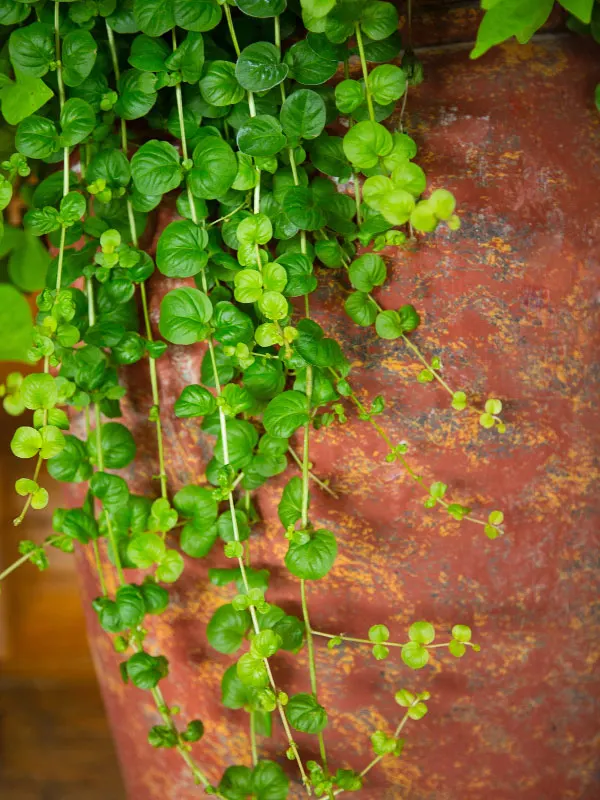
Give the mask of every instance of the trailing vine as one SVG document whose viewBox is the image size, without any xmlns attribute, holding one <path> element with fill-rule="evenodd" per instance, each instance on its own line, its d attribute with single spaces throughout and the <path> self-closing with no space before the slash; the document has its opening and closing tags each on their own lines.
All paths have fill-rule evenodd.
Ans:
<svg viewBox="0 0 600 800">
<path fill-rule="evenodd" d="M 12 415 L 33 411 L 32 422 L 16 429 L 11 452 L 33 465 L 14 485 L 24 504 L 14 523 L 48 504 L 43 465 L 54 479 L 86 486 L 82 507 L 55 510 L 52 532 L 42 544 L 22 541 L 19 558 L 0 575 L 0 581 L 27 561 L 44 570 L 51 549 L 92 548 L 98 581 L 97 618 L 119 655 L 122 680 L 150 693 L 160 721 L 147 733 L 150 746 L 176 749 L 196 783 L 209 794 L 228 800 L 249 796 L 272 800 L 289 796 L 289 776 L 280 763 L 260 758 L 260 736 L 270 736 L 274 718 L 284 728 L 288 756 L 307 795 L 330 798 L 362 788 L 381 759 L 401 755 L 405 726 L 427 714 L 429 694 L 399 687 L 389 729 L 372 734 L 373 758 L 363 769 L 332 763 L 327 750 L 328 713 L 321 701 L 315 652 L 320 643 L 369 647 L 376 661 L 398 654 L 408 669 L 422 669 L 436 648 L 458 658 L 479 650 L 468 627 L 459 622 L 441 642 L 431 621 L 414 621 L 405 640 L 393 641 L 387 626 L 373 623 L 362 638 L 313 629 L 309 605 L 311 582 L 327 577 L 343 544 L 311 510 L 311 491 L 336 492 L 312 470 L 311 431 L 342 426 L 353 413 L 373 428 L 386 446 L 385 463 L 395 462 L 423 491 L 425 507 L 479 526 L 491 540 L 504 534 L 504 513 L 494 508 L 482 513 L 448 495 L 448 485 L 413 462 L 409 447 L 386 432 L 384 396 L 365 399 L 340 342 L 312 318 L 310 297 L 324 272 L 333 269 L 348 288 L 342 305 L 352 322 L 396 343 L 418 365 L 421 392 L 444 390 L 454 411 L 476 414 L 481 427 L 503 434 L 502 401 L 492 395 L 479 406 L 465 388 L 459 388 L 414 336 L 422 321 L 413 304 L 388 309 L 378 293 L 389 277 L 385 255 L 443 227 L 457 235 L 461 225 L 452 193 L 442 186 L 430 188 L 404 121 L 409 87 L 423 81 L 423 70 L 409 43 L 403 54 L 396 6 L 382 0 L 304 0 L 287 8 L 286 0 L 84 0 L 29 3 L 1 0 L 0 21 L 7 28 L 1 110 L 14 129 L 14 152 L 2 163 L 1 204 L 24 197 L 23 236 L 47 237 L 53 249 L 26 358 L 40 368 L 25 377 L 13 372 L 3 388 L 4 408 Z M 200 738 L 212 736 L 200 719 L 177 723 L 178 708 L 166 705 L 160 685 L 170 674 L 167 658 L 146 644 L 151 618 L 169 607 L 168 585 L 177 583 L 188 559 L 204 558 L 221 546 L 232 568 L 208 570 L 212 584 L 236 588 L 207 624 L 207 639 L 216 651 L 237 657 L 222 676 L 223 705 L 247 712 L 250 747 L 247 763 L 228 766 L 218 780 L 203 771 Z M 285 565 L 297 588 L 302 619 L 268 601 L 269 574 L 253 567 L 251 541 L 258 518 L 252 493 L 289 469 L 297 473 L 287 479 L 277 510 L 287 544 Z M 158 489 L 149 497 L 133 494 L 119 471 L 134 464 L 137 443 L 121 418 L 122 370 L 146 359 L 150 402 L 148 417 L 156 443 Z M 168 414 L 195 421 L 216 442 L 205 472 L 183 488 L 168 482 L 163 421 Z M 185 387 L 172 409 L 161 406 L 157 362 L 169 348 L 200 344 L 205 348 L 199 382 Z M 281 649 L 295 654 L 307 648 L 306 691 L 289 695 L 271 661 Z M 488 21 L 512 0 L 488 4 L 475 53 L 527 28 L 520 15 L 502 39 Z M 157 338 L 150 315 L 148 281 L 157 273 L 178 283 L 162 298 Z M 145 245 L 157 209 L 168 195 L 178 212 L 160 233 L 154 258 Z M 294 731 L 315 735 L 320 760 L 307 759 L 294 739 Z M 85 439 L 70 432 L 73 419 L 82 414 Z"/>
</svg>

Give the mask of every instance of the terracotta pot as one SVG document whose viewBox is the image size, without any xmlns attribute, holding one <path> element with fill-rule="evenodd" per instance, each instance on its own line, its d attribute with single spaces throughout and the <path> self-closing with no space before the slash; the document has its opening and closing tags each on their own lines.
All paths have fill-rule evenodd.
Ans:
<svg viewBox="0 0 600 800">
<path fill-rule="evenodd" d="M 318 671 L 323 703 L 332 710 L 326 737 L 332 766 L 362 769 L 371 758 L 369 735 L 379 727 L 391 732 L 402 714 L 392 695 L 400 687 L 431 691 L 430 715 L 406 728 L 407 745 L 402 759 L 384 758 L 358 797 L 366 799 L 560 800 L 600 796 L 594 779 L 593 648 L 592 607 L 598 595 L 590 579 L 599 521 L 594 460 L 598 373 L 590 369 L 598 339 L 593 303 L 597 289 L 597 246 L 600 220 L 598 118 L 592 95 L 600 73 L 595 45 L 563 33 L 524 47 L 510 44 L 470 63 L 467 44 L 423 52 L 427 81 L 408 95 L 407 128 L 415 137 L 432 186 L 446 186 L 455 192 L 464 225 L 459 233 L 438 232 L 412 251 L 389 249 L 385 254 L 393 277 L 377 298 L 386 309 L 410 301 L 422 312 L 423 325 L 414 338 L 426 353 L 442 357 L 446 379 L 454 388 L 503 399 L 508 430 L 504 436 L 481 429 L 475 415 L 454 413 L 442 388 L 415 382 L 420 367 L 400 343 L 380 341 L 372 331 L 356 327 L 343 315 L 341 279 L 335 272 L 320 270 L 314 318 L 341 341 L 355 368 L 354 381 L 370 398 L 382 393 L 388 402 L 382 421 L 395 440 L 410 442 L 409 458 L 429 479 L 447 482 L 452 497 L 471 505 L 479 516 L 499 507 L 506 513 L 506 537 L 490 543 L 477 525 L 461 524 L 422 506 L 422 493 L 398 465 L 384 463 L 385 446 L 352 411 L 347 425 L 312 436 L 311 458 L 316 474 L 329 480 L 341 499 L 336 501 L 313 486 L 312 518 L 336 533 L 341 553 L 329 577 L 310 586 L 310 609 L 315 629 L 364 636 L 371 623 L 386 623 L 398 642 L 416 618 L 435 621 L 441 642 L 454 622 L 471 624 L 483 649 L 459 661 L 444 653 L 419 673 L 406 669 L 395 652 L 387 662 L 375 662 L 367 650 L 344 647 L 333 653 L 317 642 Z M 204 630 L 212 612 L 231 595 L 208 584 L 208 567 L 226 565 L 219 554 L 207 560 L 188 560 L 167 612 L 151 629 L 148 646 L 168 655 L 172 672 L 163 687 L 168 702 L 181 705 L 183 718 L 202 717 L 208 731 L 194 751 L 213 781 L 231 763 L 250 763 L 246 714 L 220 707 L 220 677 L 232 660 L 208 647 Z M 158 720 L 146 694 L 120 682 L 117 656 L 89 610 L 89 633 L 131 800 L 187 800 L 201 795 L 175 753 L 150 749 L 146 730 Z M 158 362 L 171 492 L 186 482 L 199 482 L 213 442 L 192 422 L 177 421 L 169 411 L 184 385 L 197 380 L 202 347 L 172 349 Z M 263 520 L 252 540 L 253 564 L 273 571 L 272 599 L 299 613 L 299 584 L 281 571 L 286 542 L 275 513 L 283 478 L 256 496 Z M 126 421 L 140 445 L 131 486 L 148 492 L 156 465 L 153 428 L 147 421 L 150 398 L 145 364 L 124 372 L 130 390 Z M 289 692 L 310 689 L 305 656 L 276 659 L 276 681 Z M 273 739 L 260 741 L 261 754 L 286 764 L 283 734 L 277 725 Z M 80 554 L 85 605 L 98 593 L 89 553 Z M 175 282 L 157 279 L 151 285 L 153 323 L 157 322 L 159 299 Z M 315 737 L 297 736 L 303 754 L 315 754 Z M 457 42 L 456 17 L 449 16 L 450 39 Z M 303 796 L 297 783 L 291 796 Z"/>
</svg>

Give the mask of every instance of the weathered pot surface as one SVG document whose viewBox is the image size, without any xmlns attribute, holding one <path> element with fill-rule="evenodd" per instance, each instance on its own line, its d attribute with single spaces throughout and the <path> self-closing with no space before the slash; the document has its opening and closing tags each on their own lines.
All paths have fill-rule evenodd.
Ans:
<svg viewBox="0 0 600 800">
<path fill-rule="evenodd" d="M 476 415 L 454 413 L 442 388 L 415 382 L 420 368 L 399 342 L 385 342 L 345 318 L 340 275 L 323 269 L 313 307 L 315 319 L 338 337 L 355 367 L 354 383 L 370 396 L 386 396 L 385 425 L 397 441 L 407 440 L 411 459 L 428 479 L 446 482 L 452 495 L 482 513 L 501 507 L 506 515 L 507 536 L 490 543 L 478 526 L 460 524 L 422 506 L 422 493 L 397 464 L 385 464 L 385 446 L 351 410 L 348 424 L 313 434 L 311 454 L 315 472 L 337 490 L 338 501 L 313 486 L 312 519 L 336 532 L 341 552 L 328 578 L 310 585 L 310 609 L 315 629 L 364 637 L 371 623 L 385 623 L 399 641 L 412 621 L 426 618 L 436 623 L 441 642 L 454 623 L 471 624 L 483 650 L 457 661 L 445 653 L 420 672 L 410 672 L 396 655 L 377 663 L 366 650 L 345 646 L 332 653 L 319 640 L 317 658 L 322 700 L 331 713 L 325 734 L 332 766 L 362 769 L 372 757 L 368 736 L 378 727 L 391 732 L 402 714 L 392 697 L 399 687 L 431 691 L 430 715 L 406 727 L 406 750 L 400 759 L 384 758 L 358 796 L 367 800 L 450 798 L 481 800 L 593 798 L 600 790 L 594 781 L 593 646 L 592 609 L 597 596 L 589 576 L 599 518 L 593 486 L 599 475 L 593 461 L 598 373 L 590 368 L 598 338 L 593 299 L 597 290 L 597 245 L 600 220 L 598 118 L 591 98 L 600 73 L 592 44 L 560 35 L 529 46 L 505 45 L 476 63 L 468 61 L 468 47 L 424 54 L 427 81 L 409 94 L 407 128 L 416 138 L 432 187 L 444 185 L 456 193 L 464 227 L 456 234 L 440 232 L 410 251 L 390 248 L 385 253 L 393 278 L 377 299 L 387 309 L 412 301 L 424 319 L 415 339 L 428 354 L 441 356 L 446 378 L 453 387 L 503 398 L 508 429 L 504 436 L 479 428 Z M 147 646 L 169 656 L 170 676 L 162 685 L 168 702 L 182 707 L 182 718 L 202 717 L 207 734 L 193 750 L 213 781 L 231 763 L 250 763 L 246 714 L 220 706 L 220 677 L 232 658 L 215 653 L 206 642 L 205 627 L 214 609 L 231 595 L 208 584 L 208 567 L 227 565 L 221 553 L 207 560 L 186 559 L 186 571 L 172 590 L 170 610 L 151 627 Z M 117 656 L 89 610 L 90 638 L 130 797 L 134 800 L 188 800 L 201 794 L 175 752 L 151 750 L 146 732 L 158 719 L 147 694 L 120 681 Z M 171 492 L 186 482 L 201 482 L 213 440 L 200 432 L 197 422 L 176 420 L 170 411 L 184 384 L 197 381 L 202 347 L 172 348 L 158 363 Z M 299 585 L 280 569 L 287 544 L 276 513 L 283 477 L 257 493 L 263 522 L 252 540 L 253 564 L 273 571 L 271 599 L 299 614 Z M 144 363 L 124 373 L 130 392 L 125 418 L 139 445 L 131 490 L 148 492 L 156 466 L 153 427 L 146 421 L 151 397 Z M 309 689 L 305 654 L 296 659 L 275 658 L 277 682 L 289 692 Z M 277 724 L 273 739 L 260 741 L 261 754 L 287 765 L 284 738 Z M 85 603 L 98 594 L 89 552 L 79 553 Z M 176 282 L 158 279 L 151 284 L 153 322 L 157 321 L 160 299 Z M 314 737 L 297 735 L 302 752 L 316 755 Z M 296 783 L 291 796 L 303 795 Z"/>
</svg>

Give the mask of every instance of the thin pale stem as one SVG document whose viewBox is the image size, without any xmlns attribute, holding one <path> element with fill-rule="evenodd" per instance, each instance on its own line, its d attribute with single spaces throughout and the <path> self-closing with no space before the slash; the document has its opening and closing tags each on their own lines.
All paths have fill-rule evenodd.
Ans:
<svg viewBox="0 0 600 800">
<path fill-rule="evenodd" d="M 32 551 L 32 552 L 25 554 L 4 570 L 0 574 L 0 582 L 4 580 L 8 576 L 22 565 L 31 559 L 35 552 L 36 551 Z"/>
<path fill-rule="evenodd" d="M 430 365 L 417 346 L 404 334 L 402 334 L 402 338 L 405 344 L 415 355 L 422 364 L 432 373 L 434 377 L 452 397 L 454 395 L 454 391 L 434 368 Z"/>
<path fill-rule="evenodd" d="M 369 76 L 362 35 L 359 24 L 356 24 L 355 28 L 355 32 L 362 70 L 365 86 L 365 91 L 370 121 L 375 122 L 375 117 L 373 101 L 369 84 Z"/>
<path fill-rule="evenodd" d="M 253 766 L 256 766 L 258 762 L 258 749 L 257 744 L 256 721 L 255 712 L 251 710 L 249 714 L 250 732 L 250 740 L 251 746 L 252 762 Z"/>
<path fill-rule="evenodd" d="M 313 481 L 322 489 L 335 499 L 339 499 L 339 495 L 334 491 L 323 481 L 311 471 L 309 469 L 309 478 Z M 288 447 L 288 451 L 297 465 L 302 469 L 302 461 L 292 447 Z"/>
<path fill-rule="evenodd" d="M 377 432 L 391 451 L 393 451 L 396 458 L 410 477 L 423 488 L 428 495 L 430 495 L 425 479 L 414 470 L 404 456 L 398 452 L 388 434 L 376 421 L 369 413 L 366 408 L 353 391 L 346 397 L 355 405 L 358 410 Z M 462 517 L 462 519 L 484 527 L 488 524 L 486 521 L 476 518 L 469 514 Z M 451 504 L 442 498 L 436 498 L 436 503 L 447 509 Z M 337 380 L 341 378 L 334 369 L 330 367 L 330 370 Z M 500 526 L 496 525 L 496 529 L 502 534 L 503 530 Z"/>
<path fill-rule="evenodd" d="M 178 729 L 174 721 L 170 710 L 165 702 L 162 692 L 158 686 L 151 690 L 151 694 L 157 709 L 165 724 L 172 732 L 175 735 L 177 743 L 175 748 L 190 770 L 196 783 L 202 785 L 205 790 L 211 787 L 211 783 L 191 755 L 184 742 L 182 742 Z M 223 798 L 223 794 L 213 792 L 213 796 Z"/>
<path fill-rule="evenodd" d="M 105 509 L 105 517 L 108 534 L 108 538 L 112 548 L 116 571 L 119 583 L 123 585 L 125 581 L 118 545 L 110 514 Z M 98 470 L 104 472 L 104 465 L 102 449 L 102 431 L 100 409 L 96 402 L 94 409 L 97 460 L 98 464 Z"/>
<path fill-rule="evenodd" d="M 0 582 L 21 566 L 29 561 L 35 553 L 35 551 L 23 555 L 12 564 L 0 573 Z M 57 537 L 51 536 L 38 547 L 45 548 L 53 544 Z"/>
<path fill-rule="evenodd" d="M 92 549 L 93 551 L 96 569 L 98 576 L 103 597 L 107 597 L 108 593 L 104 573 L 103 565 L 101 560 L 98 542 L 94 539 L 92 539 Z"/>
<path fill-rule="evenodd" d="M 59 0 L 55 0 L 54 9 L 54 28 L 55 58 L 57 65 L 57 78 L 60 112 L 62 113 L 65 103 L 65 89 L 62 69 L 61 56 Z M 60 238 L 57 259 L 57 267 L 56 290 L 54 300 L 55 305 L 61 288 L 66 238 L 66 228 L 63 224 L 60 231 Z M 69 147 L 63 147 L 63 198 L 69 193 Z M 29 494 L 19 515 L 12 521 L 16 527 L 22 523 L 31 505 L 33 494 Z M 36 464 L 33 480 L 37 482 L 43 459 L 39 454 Z M 50 367 L 49 359 L 46 355 L 44 362 L 44 373 L 49 373 Z M 47 411 L 44 411 L 44 427 L 47 423 Z"/>
<path fill-rule="evenodd" d="M 306 635 L 311 690 L 314 697 L 318 702 L 318 690 L 315 652 L 308 606 L 306 587 L 306 581 L 301 579 L 300 584 L 302 609 Z M 323 734 L 319 733 L 318 737 L 319 747 L 323 769 L 328 773 L 328 766 L 327 757 Z"/>
<path fill-rule="evenodd" d="M 159 467 L 159 476 L 162 498 L 168 498 L 168 492 L 162 424 L 160 414 L 160 401 L 156 360 L 149 354 L 148 358 L 153 408 L 152 415 L 155 424 Z M 149 342 L 154 342 L 150 320 L 148 300 L 145 282 L 140 282 L 139 287 L 146 337 Z M 120 72 L 114 34 L 107 22 L 106 27 L 112 63 L 116 81 L 120 80 Z M 131 240 L 134 247 L 139 245 L 133 207 L 128 196 L 126 203 Z M 121 148 L 126 157 L 128 153 L 128 145 L 126 119 L 121 118 L 120 124 L 121 128 Z"/>
<path fill-rule="evenodd" d="M 360 773 L 360 777 L 364 778 L 386 755 L 377 755 Z M 409 709 L 404 715 L 393 734 L 394 738 L 398 738 L 409 718 Z M 342 789 L 337 789 L 334 794 L 337 796 L 345 791 Z M 411 704 L 411 708 L 420 701 L 416 700 Z"/>
</svg>

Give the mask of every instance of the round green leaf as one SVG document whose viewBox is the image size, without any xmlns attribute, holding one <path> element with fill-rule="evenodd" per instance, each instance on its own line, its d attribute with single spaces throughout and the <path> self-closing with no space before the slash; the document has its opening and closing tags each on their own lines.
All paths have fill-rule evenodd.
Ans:
<svg viewBox="0 0 600 800">
<path fill-rule="evenodd" d="M 418 198 L 425 191 L 426 185 L 426 177 L 424 171 L 417 165 L 411 162 L 407 161 L 395 168 L 392 173 L 391 179 L 394 186 L 408 192 Z M 435 201 L 443 199 L 438 194 L 431 206 L 436 208 Z M 448 218 L 454 211 L 454 203 L 452 203 L 452 210 L 447 214 Z M 441 211 L 444 211 L 444 201 L 440 202 Z M 454 200 L 453 196 L 448 192 L 446 193 Z M 439 190 L 438 191 L 443 192 L 446 190 Z"/>
<path fill-rule="evenodd" d="M 375 68 L 369 75 L 368 81 L 372 96 L 375 101 L 381 105 L 385 105 L 396 102 L 404 93 L 406 89 L 407 81 L 405 73 L 401 68 L 391 64 L 385 64 Z"/>
<path fill-rule="evenodd" d="M 435 640 L 435 631 L 434 627 L 431 623 L 424 621 L 414 622 L 410 627 L 408 634 L 411 641 L 420 643 L 421 644 L 429 644 Z"/>
<path fill-rule="evenodd" d="M 301 84 L 306 85 L 319 85 L 325 83 L 336 73 L 338 64 L 337 60 L 324 59 L 311 48 L 305 39 L 293 45 L 286 53 L 285 60 L 289 67 L 293 78 Z"/>
<path fill-rule="evenodd" d="M 57 427 L 53 425 L 46 425 L 39 430 L 42 442 L 40 450 L 40 454 L 43 459 L 49 459 L 59 454 L 65 448 L 65 438 L 61 430 Z"/>
<path fill-rule="evenodd" d="M 178 580 L 182 573 L 184 568 L 184 563 L 183 558 L 179 552 L 173 549 L 168 549 L 156 570 L 156 580 L 165 583 L 173 583 Z"/>
<path fill-rule="evenodd" d="M 237 175 L 238 165 L 237 159 L 231 147 L 222 138 L 215 136 L 205 136 L 196 146 L 193 153 L 194 166 L 188 177 L 190 188 L 195 197 L 205 199 L 214 199 L 226 194 L 231 187 Z"/>
<path fill-rule="evenodd" d="M 110 469 L 119 469 L 128 465 L 135 458 L 136 446 L 130 430 L 120 423 L 111 422 L 101 425 L 102 452 L 104 467 Z M 91 461 L 95 464 L 99 463 L 97 456 L 96 437 L 92 436 L 88 441 L 88 446 Z"/>
<path fill-rule="evenodd" d="M 231 604 L 226 604 L 216 610 L 207 626 L 207 637 L 209 642 L 214 649 L 221 653 L 230 654 L 238 650 L 242 643 L 244 636 L 250 625 L 250 614 L 246 611 L 236 611 Z"/>
<path fill-rule="evenodd" d="M 412 669 L 419 669 L 425 666 L 429 660 L 429 652 L 423 645 L 417 642 L 411 641 L 403 646 L 401 650 L 401 657 L 405 664 Z"/>
<path fill-rule="evenodd" d="M 331 569 L 337 555 L 337 541 L 332 532 L 321 529 L 314 532 L 308 542 L 301 544 L 291 542 L 285 558 L 285 564 L 289 571 L 297 577 L 309 580 L 317 580 L 323 578 Z"/>
<path fill-rule="evenodd" d="M 96 60 L 97 44 L 90 32 L 83 29 L 76 29 L 67 33 L 62 42 L 61 55 L 63 70 L 63 79 L 65 84 L 70 87 L 80 86 L 93 69 Z"/>
<path fill-rule="evenodd" d="M 205 388 L 199 385 L 188 385 L 183 390 L 180 396 L 175 403 L 174 408 L 175 415 L 180 418 L 188 418 L 200 416 L 204 416 L 213 412 L 216 407 L 216 401 L 213 395 Z"/>
<path fill-rule="evenodd" d="M 345 79 L 335 86 L 335 99 L 336 105 L 339 111 L 344 114 L 352 113 L 355 110 L 365 101 L 365 96 L 363 87 L 359 81 L 348 79 Z"/>
<path fill-rule="evenodd" d="M 205 487 L 194 485 L 187 485 L 177 492 L 173 500 L 173 505 L 181 515 L 192 518 L 198 525 L 209 526 L 213 524 L 217 518 L 218 510 L 218 505 L 213 492 Z"/>
<path fill-rule="evenodd" d="M 317 734 L 324 730 L 328 722 L 327 713 L 324 708 L 320 705 L 312 695 L 304 693 L 299 693 L 290 698 L 286 707 L 286 715 L 291 726 L 296 730 L 304 733 Z"/>
<path fill-rule="evenodd" d="M 141 34 L 134 39 L 132 43 L 128 61 L 131 66 L 141 71 L 156 72 L 166 71 L 165 60 L 169 55 L 171 51 L 162 39 L 153 38 L 145 34 Z"/>
<path fill-rule="evenodd" d="M 182 287 L 169 292 L 163 299 L 161 305 L 159 328 L 162 336 L 170 342 L 181 345 L 192 344 L 205 339 L 209 332 L 207 324 L 212 316 L 213 308 L 208 296 L 196 288 Z"/>
<path fill-rule="evenodd" d="M 58 140 L 56 128 L 50 120 L 36 115 L 31 115 L 20 123 L 16 131 L 15 144 L 18 151 L 29 158 L 42 159 L 50 157 L 58 148 Z"/>
<path fill-rule="evenodd" d="M 371 39 L 377 41 L 387 38 L 396 32 L 399 24 L 398 13 L 395 7 L 392 3 L 379 0 L 372 0 L 363 9 L 360 20 L 360 26 L 363 32 Z"/>
<path fill-rule="evenodd" d="M 371 253 L 367 253 L 354 260 L 348 270 L 350 280 L 355 289 L 367 293 L 371 292 L 376 286 L 380 286 L 385 282 L 387 275 L 387 271 L 385 263 L 382 257 Z"/>
<path fill-rule="evenodd" d="M 237 675 L 241 682 L 245 685 L 253 687 L 258 689 L 266 687 L 269 683 L 269 676 L 263 659 L 250 653 L 245 653 L 239 660 L 236 667 Z"/>
<path fill-rule="evenodd" d="M 146 569 L 161 561 L 166 551 L 166 546 L 164 540 L 159 534 L 150 532 L 136 534 L 129 542 L 127 548 L 127 557 L 134 565 L 141 569 Z"/>
<path fill-rule="evenodd" d="M 24 378 L 20 389 L 21 397 L 25 407 L 32 410 L 41 409 L 50 409 L 56 405 L 58 398 L 58 391 L 55 378 L 51 375 L 46 373 L 32 373 Z"/>
<path fill-rule="evenodd" d="M 208 237 L 205 230 L 190 220 L 177 220 L 166 227 L 159 239 L 156 254 L 156 264 L 161 273 L 169 277 L 190 277 L 199 273 L 206 265 L 208 261 L 208 252 L 206 248 L 208 243 Z"/>
<path fill-rule="evenodd" d="M 171 144 L 163 141 L 152 140 L 143 144 L 131 158 L 131 172 L 135 188 L 140 192 L 147 195 L 162 195 L 178 187 L 181 181 L 182 175 L 179 153 Z"/>
<path fill-rule="evenodd" d="M 10 58 L 14 67 L 25 75 L 40 78 L 47 73 L 54 58 L 54 44 L 51 26 L 40 22 L 36 22 L 28 26 L 13 30 L 9 39 L 9 50 Z"/>
<path fill-rule="evenodd" d="M 138 29 L 149 36 L 158 37 L 175 27 L 175 19 L 173 11 L 173 2 L 165 2 L 165 0 L 134 0 L 134 6 L 133 10 Z"/>
<path fill-rule="evenodd" d="M 282 438 L 290 437 L 298 428 L 308 423 L 309 416 L 307 406 L 307 400 L 305 395 L 296 391 L 286 391 L 271 400 L 264 412 L 263 423 L 266 430 L 270 435 Z"/>
<path fill-rule="evenodd" d="M 216 524 L 209 527 L 199 526 L 193 521 L 184 526 L 181 532 L 180 541 L 180 546 L 183 552 L 187 555 L 194 558 L 201 558 L 207 556 L 213 547 L 218 535 Z"/>
<path fill-rule="evenodd" d="M 134 654 L 126 663 L 126 671 L 127 675 L 131 681 L 137 688 L 145 690 L 150 690 L 156 687 L 161 679 L 165 677 L 168 673 L 168 660 L 163 656 L 154 657 L 147 653 L 143 652 L 139 652 Z"/>
<path fill-rule="evenodd" d="M 362 121 L 353 126 L 344 137 L 343 144 L 344 153 L 350 162 L 361 169 L 370 169 L 377 166 L 380 158 L 388 154 L 392 150 L 393 144 L 392 136 L 384 126 L 376 122 L 368 121 Z"/>
<path fill-rule="evenodd" d="M 238 82 L 235 72 L 235 64 L 227 61 L 217 60 L 209 63 L 199 84 L 202 96 L 207 103 L 218 107 L 234 105 L 245 98 L 245 90 Z"/>
<path fill-rule="evenodd" d="M 234 278 L 235 286 L 235 298 L 238 302 L 245 303 L 253 303 L 259 300 L 263 293 L 262 284 L 262 276 L 257 270 L 245 269 L 236 273 Z"/>
<path fill-rule="evenodd" d="M 274 321 L 284 319 L 288 314 L 288 302 L 281 293 L 273 291 L 265 291 L 260 298 L 258 302 L 259 309 L 266 318 Z"/>
<path fill-rule="evenodd" d="M 30 458 L 38 453 L 42 445 L 42 438 L 40 432 L 33 427 L 23 426 L 16 429 L 10 444 L 11 450 L 14 455 L 19 458 Z"/>
<path fill-rule="evenodd" d="M 60 116 L 60 120 L 62 139 L 63 143 L 68 146 L 72 146 L 78 144 L 87 138 L 93 130 L 96 124 L 96 115 L 91 105 L 85 101 L 79 98 L 71 98 L 66 101 Z"/>
<path fill-rule="evenodd" d="M 213 29 L 217 26 L 221 19 L 222 13 L 220 4 L 215 0 L 173 0 L 174 15 L 176 24 L 185 30 L 197 32 L 205 32 Z"/>
<path fill-rule="evenodd" d="M 243 13 L 249 16 L 259 18 L 268 18 L 277 16 L 281 14 L 285 11 L 287 4 L 287 0 L 237 0 L 237 5 Z"/>
<path fill-rule="evenodd" d="M 236 76 L 241 86 L 249 92 L 259 92 L 268 90 L 279 84 L 287 77 L 289 70 L 287 64 L 280 63 L 280 54 L 278 48 L 267 42 L 257 42 L 246 47 L 241 53 L 236 65 Z"/>
<path fill-rule="evenodd" d="M 317 92 L 307 89 L 300 89 L 287 97 L 280 111 L 280 119 L 285 134 L 290 138 L 298 141 L 302 139 L 314 139 L 322 132 L 326 123 L 326 109 L 324 100 Z"/>
<path fill-rule="evenodd" d="M 256 157 L 268 157 L 276 154 L 286 145 L 287 141 L 279 122 L 275 117 L 268 115 L 260 115 L 249 119 L 239 129 L 237 135 L 237 144 L 242 153 Z"/>
<path fill-rule="evenodd" d="M 325 213 L 318 199 L 310 188 L 302 186 L 292 186 L 286 191 L 283 204 L 287 215 L 291 222 L 302 230 L 306 230 L 311 231 L 318 230 L 324 226 L 326 219 Z"/>
<path fill-rule="evenodd" d="M 345 311 L 353 321 L 359 325 L 365 327 L 373 324 L 377 316 L 378 310 L 377 306 L 373 299 L 367 294 L 362 292 L 354 292 L 349 295 L 344 304 Z"/>
</svg>

